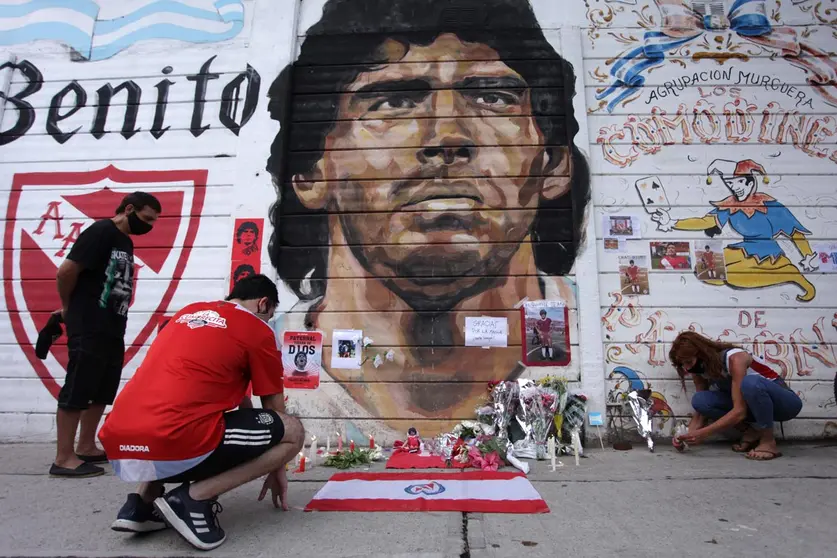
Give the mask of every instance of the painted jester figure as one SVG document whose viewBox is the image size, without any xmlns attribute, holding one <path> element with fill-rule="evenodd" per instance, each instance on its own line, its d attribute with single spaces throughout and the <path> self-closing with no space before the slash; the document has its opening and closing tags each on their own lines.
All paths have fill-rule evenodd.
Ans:
<svg viewBox="0 0 837 558">
<path fill-rule="evenodd" d="M 817 289 L 802 273 L 814 271 L 818 267 L 817 256 L 805 236 L 811 234 L 783 204 L 766 194 L 758 192 L 758 176 L 766 176 L 765 169 L 753 160 L 731 161 L 719 159 L 712 162 L 708 169 L 711 184 L 711 175 L 718 175 L 733 195 L 712 204 L 715 208 L 703 217 L 673 220 L 666 209 L 658 209 L 651 217 L 658 225 L 658 230 L 704 231 L 709 237 L 718 234 L 727 225 L 743 237 L 743 241 L 728 245 L 724 250 L 727 275 L 726 279 L 714 278 L 704 279 L 706 283 L 745 289 L 774 286 L 786 283 L 794 283 L 804 291 L 796 298 L 804 303 L 813 300 Z M 791 262 L 776 239 L 781 235 L 790 238 L 803 257 L 798 267 Z"/>
</svg>

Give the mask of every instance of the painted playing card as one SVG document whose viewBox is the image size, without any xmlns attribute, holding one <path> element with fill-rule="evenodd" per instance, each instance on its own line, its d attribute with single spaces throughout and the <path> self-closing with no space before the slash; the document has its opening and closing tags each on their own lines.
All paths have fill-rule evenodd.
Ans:
<svg viewBox="0 0 837 558">
<path fill-rule="evenodd" d="M 670 210 L 671 206 L 661 180 L 655 176 L 649 176 L 638 180 L 635 184 L 636 189 L 643 205 L 647 213 L 652 214 L 658 209 Z"/>
</svg>

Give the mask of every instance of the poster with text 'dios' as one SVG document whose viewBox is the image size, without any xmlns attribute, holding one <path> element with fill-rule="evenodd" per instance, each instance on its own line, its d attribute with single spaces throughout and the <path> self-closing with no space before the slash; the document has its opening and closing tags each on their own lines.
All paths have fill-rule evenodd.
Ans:
<svg viewBox="0 0 837 558">
<path fill-rule="evenodd" d="M 285 387 L 295 389 L 315 389 L 319 386 L 322 363 L 323 333 L 317 331 L 285 331 L 283 335 L 282 351 L 283 374 Z"/>
</svg>

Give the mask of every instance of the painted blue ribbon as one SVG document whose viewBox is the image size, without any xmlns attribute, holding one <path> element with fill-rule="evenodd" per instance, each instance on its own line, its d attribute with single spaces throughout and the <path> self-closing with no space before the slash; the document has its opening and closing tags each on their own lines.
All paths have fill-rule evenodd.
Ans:
<svg viewBox="0 0 837 558">
<path fill-rule="evenodd" d="M 596 95 L 597 100 L 605 99 L 614 93 L 618 93 L 607 105 L 607 111 L 612 112 L 614 107 L 645 84 L 646 79 L 643 73 L 651 68 L 663 64 L 667 53 L 702 36 L 705 32 L 717 28 L 711 14 L 706 14 L 701 18 L 697 18 L 704 28 L 694 27 L 694 34 L 684 37 L 671 37 L 661 30 L 645 32 L 643 39 L 645 44 L 632 50 L 617 60 L 610 71 L 610 75 L 615 79 L 608 88 Z M 737 34 L 746 37 L 752 37 L 768 35 L 772 32 L 772 26 L 763 11 L 765 0 L 736 0 L 728 12 L 729 28 Z M 696 15 L 693 9 L 690 14 Z"/>
</svg>

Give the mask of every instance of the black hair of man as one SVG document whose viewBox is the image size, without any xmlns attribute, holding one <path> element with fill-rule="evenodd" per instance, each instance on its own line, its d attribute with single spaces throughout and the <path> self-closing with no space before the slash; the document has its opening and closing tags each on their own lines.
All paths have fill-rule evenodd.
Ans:
<svg viewBox="0 0 837 558">
<path fill-rule="evenodd" d="M 146 192 L 136 191 L 125 196 L 116 210 L 115 214 L 118 215 L 124 213 L 128 205 L 134 206 L 135 211 L 140 211 L 146 207 L 149 207 L 158 213 L 162 213 L 162 206 L 158 199 L 153 195 Z"/>
<path fill-rule="evenodd" d="M 572 65 L 561 57 L 545 37 L 528 0 L 330 0 L 324 5 L 322 19 L 308 30 L 295 64 L 287 66 L 270 86 L 268 111 L 282 126 L 274 140 L 267 166 L 279 193 L 279 200 L 271 206 L 270 219 L 273 229 L 268 249 L 272 265 L 278 270 L 283 281 L 303 300 L 313 300 L 325 294 L 324 278 L 328 277 L 327 262 L 329 234 L 327 211 L 305 208 L 290 185 L 289 177 L 310 171 L 323 155 L 324 142 L 336 122 L 341 93 L 362 73 L 385 61 L 379 47 L 387 40 L 395 40 L 406 46 L 431 44 L 441 34 L 453 33 L 463 41 L 487 45 L 498 52 L 502 61 L 521 75 L 530 88 L 532 110 L 548 151 L 557 146 L 571 146 L 571 194 L 555 200 L 541 200 L 531 231 L 536 268 L 548 275 L 568 275 L 584 239 L 584 214 L 590 198 L 589 165 L 573 142 L 579 130 L 572 106 L 576 79 Z M 307 225 L 283 237 L 280 221 L 283 214 L 304 217 Z M 296 128 L 309 140 L 317 137 L 319 148 L 290 152 Z M 292 116 L 306 113 L 319 115 L 316 120 L 295 127 Z M 291 95 L 297 92 L 318 94 Z"/>
<path fill-rule="evenodd" d="M 269 278 L 262 274 L 255 274 L 242 279 L 236 283 L 226 299 L 227 301 L 235 299 L 244 301 L 251 300 L 257 300 L 263 298 L 267 298 L 272 305 L 277 306 L 279 301 L 277 288 L 274 282 Z"/>
<path fill-rule="evenodd" d="M 245 221 L 238 226 L 236 233 L 236 241 L 240 243 L 241 235 L 245 232 L 249 230 L 253 232 L 258 239 L 259 233 L 259 227 L 255 222 L 251 221 Z"/>
</svg>

